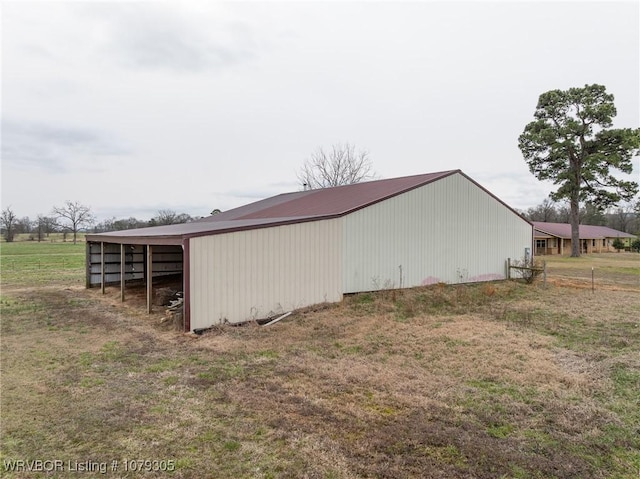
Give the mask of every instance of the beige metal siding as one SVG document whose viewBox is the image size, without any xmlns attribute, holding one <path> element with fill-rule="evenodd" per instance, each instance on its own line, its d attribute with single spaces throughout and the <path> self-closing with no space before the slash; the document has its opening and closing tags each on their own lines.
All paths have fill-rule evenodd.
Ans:
<svg viewBox="0 0 640 479">
<path fill-rule="evenodd" d="M 348 293 L 386 288 L 409 287 L 438 282 L 456 283 L 499 279 L 505 277 L 505 262 L 507 258 L 523 258 L 526 248 L 532 247 L 532 226 L 495 198 L 460 174 L 455 174 L 345 216 L 343 229 L 344 241 L 344 292 Z"/>
<path fill-rule="evenodd" d="M 341 240 L 342 236 L 341 219 L 319 221 L 200 237 L 190 238 L 190 285 L 191 329 L 202 328 L 228 321 L 232 323 L 264 318 L 298 308 L 327 301 L 333 302 L 342 300 Z"/>
</svg>

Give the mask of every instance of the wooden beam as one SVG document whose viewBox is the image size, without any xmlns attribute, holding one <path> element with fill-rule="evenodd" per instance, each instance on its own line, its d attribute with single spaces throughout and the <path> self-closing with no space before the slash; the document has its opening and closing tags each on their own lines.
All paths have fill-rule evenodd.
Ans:
<svg viewBox="0 0 640 479">
<path fill-rule="evenodd" d="M 105 268 L 104 253 L 104 249 L 105 247 L 104 242 L 100 242 L 101 250 L 101 256 L 100 254 L 101 260 L 101 293 L 105 295 Z"/>
<path fill-rule="evenodd" d="M 147 287 L 147 312 L 150 314 L 152 311 L 152 275 L 153 271 L 152 264 L 152 245 L 147 245 L 147 253 L 146 257 L 147 267 L 146 277 Z"/>
<path fill-rule="evenodd" d="M 91 251 L 91 242 L 87 241 L 86 241 L 85 245 L 86 255 L 85 274 L 86 272 L 86 283 L 85 285 L 87 289 L 91 288 L 91 261 L 90 257 Z"/>
<path fill-rule="evenodd" d="M 190 295 L 190 252 L 189 239 L 185 239 L 183 242 L 183 301 L 184 299 L 183 308 L 183 317 L 184 331 L 188 333 L 191 329 Z"/>
<path fill-rule="evenodd" d="M 125 298 L 125 245 L 121 243 L 120 248 L 120 294 L 121 302 L 124 302 Z"/>
</svg>

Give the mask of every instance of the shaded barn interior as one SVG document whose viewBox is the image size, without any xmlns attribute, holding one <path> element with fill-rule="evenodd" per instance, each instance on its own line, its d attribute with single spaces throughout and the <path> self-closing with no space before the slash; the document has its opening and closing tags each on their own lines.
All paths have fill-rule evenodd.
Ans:
<svg viewBox="0 0 640 479">
<path fill-rule="evenodd" d="M 173 284 L 181 291 L 184 280 L 184 256 L 182 246 L 178 245 L 163 245 L 119 244 L 103 242 L 87 242 L 87 255 L 86 288 L 102 288 L 103 292 L 106 286 L 120 285 L 121 293 L 121 299 L 124 300 L 125 286 L 138 287 L 146 285 L 148 309 L 150 312 L 153 299 L 153 288 L 162 285 Z M 150 277 L 151 281 L 146 280 Z"/>
</svg>

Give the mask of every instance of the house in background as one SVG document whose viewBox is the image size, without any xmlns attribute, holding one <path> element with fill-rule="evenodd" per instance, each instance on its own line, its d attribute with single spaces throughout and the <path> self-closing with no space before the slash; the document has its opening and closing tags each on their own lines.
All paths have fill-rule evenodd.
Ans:
<svg viewBox="0 0 640 479">
<path fill-rule="evenodd" d="M 535 250 L 535 254 L 539 255 L 562 254 L 571 254 L 571 225 L 566 223 L 559 223 L 541 222 L 533 221 L 534 228 Z M 614 239 L 618 238 L 622 241 L 625 247 L 629 247 L 632 241 L 636 238 L 634 235 L 603 226 L 587 225 L 579 225 L 580 253 L 590 253 L 613 252 L 617 251 L 613 246 Z"/>
<path fill-rule="evenodd" d="M 505 279 L 506 258 L 521 258 L 531 253 L 533 245 L 533 225 L 458 169 L 441 172 L 367 182 L 331 188 L 293 192 L 272 197 L 190 223 L 87 235 L 87 287 L 103 287 L 108 284 L 119 284 L 122 301 L 125 296 L 125 286 L 133 281 L 144 282 L 147 293 L 147 308 L 151 310 L 154 284 L 167 276 L 179 276 L 184 294 L 184 324 L 186 332 L 226 322 L 234 323 L 267 318 L 313 304 L 340 301 L 346 294 L 390 288 L 405 288 L 442 282 L 459 283 Z"/>
</svg>

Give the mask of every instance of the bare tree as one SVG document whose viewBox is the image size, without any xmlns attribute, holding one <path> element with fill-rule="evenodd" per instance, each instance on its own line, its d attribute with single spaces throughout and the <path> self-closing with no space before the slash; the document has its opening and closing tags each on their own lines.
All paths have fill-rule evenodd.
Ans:
<svg viewBox="0 0 640 479">
<path fill-rule="evenodd" d="M 566 202 L 561 202 L 556 209 L 557 215 L 556 221 L 560 223 L 570 223 L 571 210 L 569 204 Z"/>
<path fill-rule="evenodd" d="M 555 204 L 551 200 L 547 198 L 540 205 L 528 209 L 525 214 L 526 218 L 531 221 L 552 222 L 556 221 L 558 215 L 557 214 Z"/>
<path fill-rule="evenodd" d="M 630 202 L 621 205 L 610 213 L 606 215 L 607 219 L 607 226 L 617 230 L 629 233 L 632 233 L 636 231 L 638 224 L 638 216 L 634 211 L 634 207 L 632 202 Z"/>
<path fill-rule="evenodd" d="M 42 215 L 38 215 L 37 219 L 34 223 L 35 232 L 37 236 L 37 241 L 40 242 L 47 236 L 56 229 L 56 222 L 55 218 L 49 217 Z"/>
<path fill-rule="evenodd" d="M 7 208 L 3 210 L 0 219 L 0 225 L 2 228 L 4 237 L 6 242 L 12 242 L 14 238 L 16 221 L 17 221 L 17 218 L 11 207 L 7 207 Z"/>
<path fill-rule="evenodd" d="M 74 202 L 67 200 L 63 207 L 53 207 L 53 215 L 64 220 L 66 223 L 65 228 L 73 233 L 73 243 L 76 244 L 77 240 L 77 232 L 83 227 L 87 227 L 94 223 L 95 219 L 89 207 L 81 204 L 75 200 Z"/>
<path fill-rule="evenodd" d="M 330 152 L 320 148 L 307 159 L 298 173 L 297 177 L 303 187 L 313 189 L 352 184 L 376 178 L 376 175 L 372 168 L 372 163 L 366 150 L 356 151 L 355 146 L 348 143 L 332 145 Z"/>
<path fill-rule="evenodd" d="M 148 225 L 151 226 L 166 225 L 186 223 L 192 221 L 193 218 L 188 214 L 184 213 L 179 214 L 172 210 L 168 209 L 158 210 L 158 214 L 149 221 Z"/>
<path fill-rule="evenodd" d="M 26 234 L 28 235 L 32 233 L 34 222 L 27 216 L 16 220 L 15 225 L 15 234 Z M 33 239 L 32 235 L 29 239 Z"/>
<path fill-rule="evenodd" d="M 149 226 L 148 221 L 140 220 L 134 217 L 118 219 L 116 217 L 112 217 L 94 225 L 92 231 L 95 233 L 114 231 L 119 231 L 131 229 L 142 228 Z"/>
</svg>

